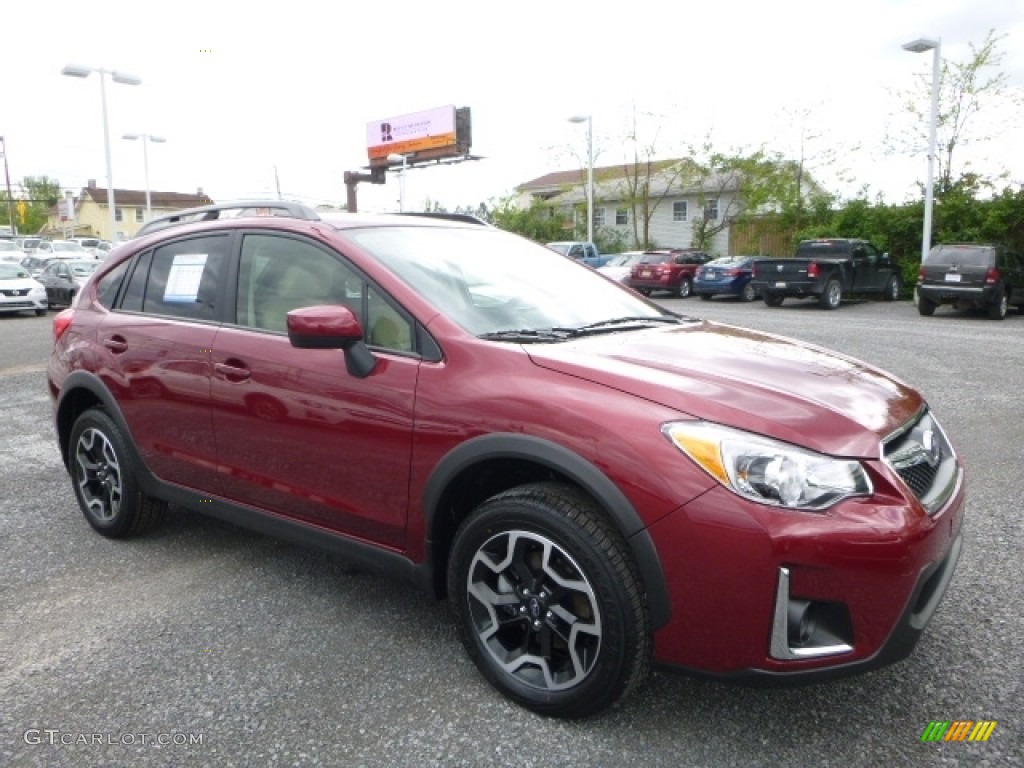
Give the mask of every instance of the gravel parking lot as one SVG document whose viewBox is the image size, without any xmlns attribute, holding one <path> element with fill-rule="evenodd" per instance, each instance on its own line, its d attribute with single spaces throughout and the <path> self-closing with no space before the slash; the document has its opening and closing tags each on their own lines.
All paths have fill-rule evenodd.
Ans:
<svg viewBox="0 0 1024 768">
<path fill-rule="evenodd" d="M 911 302 L 849 302 L 833 313 L 806 302 L 788 302 L 778 309 L 726 300 L 665 300 L 677 311 L 817 342 L 886 368 L 923 391 L 965 459 L 970 479 L 965 549 L 949 591 L 913 656 L 896 666 L 842 681 L 794 689 L 752 689 L 658 671 L 648 685 L 615 711 L 581 723 L 546 720 L 510 704 L 481 679 L 456 640 L 446 604 L 431 602 L 405 585 L 327 557 L 178 510 L 154 534 L 122 543 L 94 535 L 78 510 L 54 442 L 44 376 L 52 318 L 0 317 L 0 475 L 4 492 L 0 515 L 0 766 L 735 766 L 1024 765 L 1024 592 L 1021 588 L 1022 518 L 1024 315 L 1012 314 L 1002 323 L 942 308 L 933 318 L 920 318 Z M 993 720 L 999 723 L 985 743 L 921 743 L 921 734 L 932 720 Z"/>
</svg>

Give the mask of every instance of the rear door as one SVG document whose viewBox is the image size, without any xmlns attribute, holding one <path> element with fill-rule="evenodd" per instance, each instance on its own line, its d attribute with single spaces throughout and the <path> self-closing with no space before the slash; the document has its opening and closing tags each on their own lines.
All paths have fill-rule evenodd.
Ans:
<svg viewBox="0 0 1024 768">
<path fill-rule="evenodd" d="M 856 292 L 882 292 L 889 276 L 887 264 L 883 265 L 880 252 L 871 243 L 858 243 L 853 247 L 852 256 L 854 267 L 854 274 L 852 290 Z"/>
<path fill-rule="evenodd" d="M 100 366 L 101 376 L 116 397 L 136 445 L 150 469 L 162 480 L 210 493 L 218 493 L 220 486 L 210 412 L 211 347 L 217 331 L 219 309 L 223 294 L 222 284 L 231 238 L 227 233 L 183 238 L 137 255 L 133 261 L 117 306 L 103 319 L 98 332 L 107 362 Z"/>
</svg>

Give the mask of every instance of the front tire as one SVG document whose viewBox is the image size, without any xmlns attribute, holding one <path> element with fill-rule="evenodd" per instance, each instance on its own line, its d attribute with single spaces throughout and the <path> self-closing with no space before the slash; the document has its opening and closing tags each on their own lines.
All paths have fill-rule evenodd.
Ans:
<svg viewBox="0 0 1024 768">
<path fill-rule="evenodd" d="M 742 289 L 740 295 L 741 301 L 750 303 L 755 300 L 757 296 L 757 291 L 751 283 L 747 283 Z"/>
<path fill-rule="evenodd" d="M 894 301 L 898 299 L 900 295 L 901 287 L 899 279 L 897 276 L 893 275 L 886 285 L 883 297 L 885 301 Z"/>
<path fill-rule="evenodd" d="M 455 612 L 458 633 L 471 658 L 488 681 L 509 698 L 538 714 L 575 719 L 594 714 L 620 701 L 645 678 L 650 666 L 651 634 L 639 576 L 624 539 L 587 496 L 573 488 L 553 483 L 538 483 L 511 489 L 484 502 L 461 526 L 453 543 L 448 572 L 448 593 Z"/>
<path fill-rule="evenodd" d="M 840 306 L 842 298 L 842 288 L 838 280 L 834 279 L 830 279 L 826 284 L 825 289 L 820 298 L 820 304 L 824 309 L 835 310 Z"/>
<path fill-rule="evenodd" d="M 92 408 L 82 413 L 75 422 L 71 432 L 69 445 L 70 467 L 74 491 L 80 507 L 89 524 L 102 535 L 111 538 L 121 538 L 141 533 L 155 525 L 163 516 L 167 504 L 145 495 L 139 488 L 125 439 L 112 419 L 100 408 Z"/>
</svg>

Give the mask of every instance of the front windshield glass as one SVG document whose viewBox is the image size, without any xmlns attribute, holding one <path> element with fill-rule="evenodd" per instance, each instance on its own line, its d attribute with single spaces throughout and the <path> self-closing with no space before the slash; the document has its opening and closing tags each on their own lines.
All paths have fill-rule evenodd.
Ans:
<svg viewBox="0 0 1024 768">
<path fill-rule="evenodd" d="M 92 273 L 97 268 L 99 263 L 94 261 L 70 261 L 68 265 L 71 271 L 73 277 L 86 277 Z"/>
<path fill-rule="evenodd" d="M 622 318 L 662 320 L 676 317 L 606 279 L 594 271 L 523 238 L 488 227 L 470 228 L 448 228 L 415 226 L 346 230 L 345 234 L 369 252 L 449 318 L 474 335 L 494 334 L 506 331 L 572 329 Z"/>
<path fill-rule="evenodd" d="M 53 244 L 54 251 L 84 252 L 86 250 L 76 243 L 72 242 L 63 242 L 55 241 Z"/>
</svg>

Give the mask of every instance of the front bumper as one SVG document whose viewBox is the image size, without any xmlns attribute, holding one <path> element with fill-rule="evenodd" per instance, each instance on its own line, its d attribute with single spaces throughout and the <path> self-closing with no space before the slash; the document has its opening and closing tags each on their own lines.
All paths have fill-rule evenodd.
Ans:
<svg viewBox="0 0 1024 768">
<path fill-rule="evenodd" d="M 45 292 L 41 295 L 30 295 L 9 297 L 7 296 L 0 296 L 0 312 L 12 312 L 27 311 L 46 310 L 48 306 Z"/>
<path fill-rule="evenodd" d="M 870 466 L 876 493 L 871 498 L 849 499 L 822 514 L 787 511 L 748 502 L 718 486 L 649 528 L 666 573 L 672 612 L 670 622 L 655 635 L 656 661 L 703 675 L 764 684 L 817 681 L 882 667 L 908 656 L 946 591 L 960 554 L 965 494 L 963 472 L 959 469 L 955 488 L 943 507 L 930 515 L 881 462 Z M 800 638 L 799 615 L 809 606 L 820 614 L 817 626 Z"/>
</svg>

